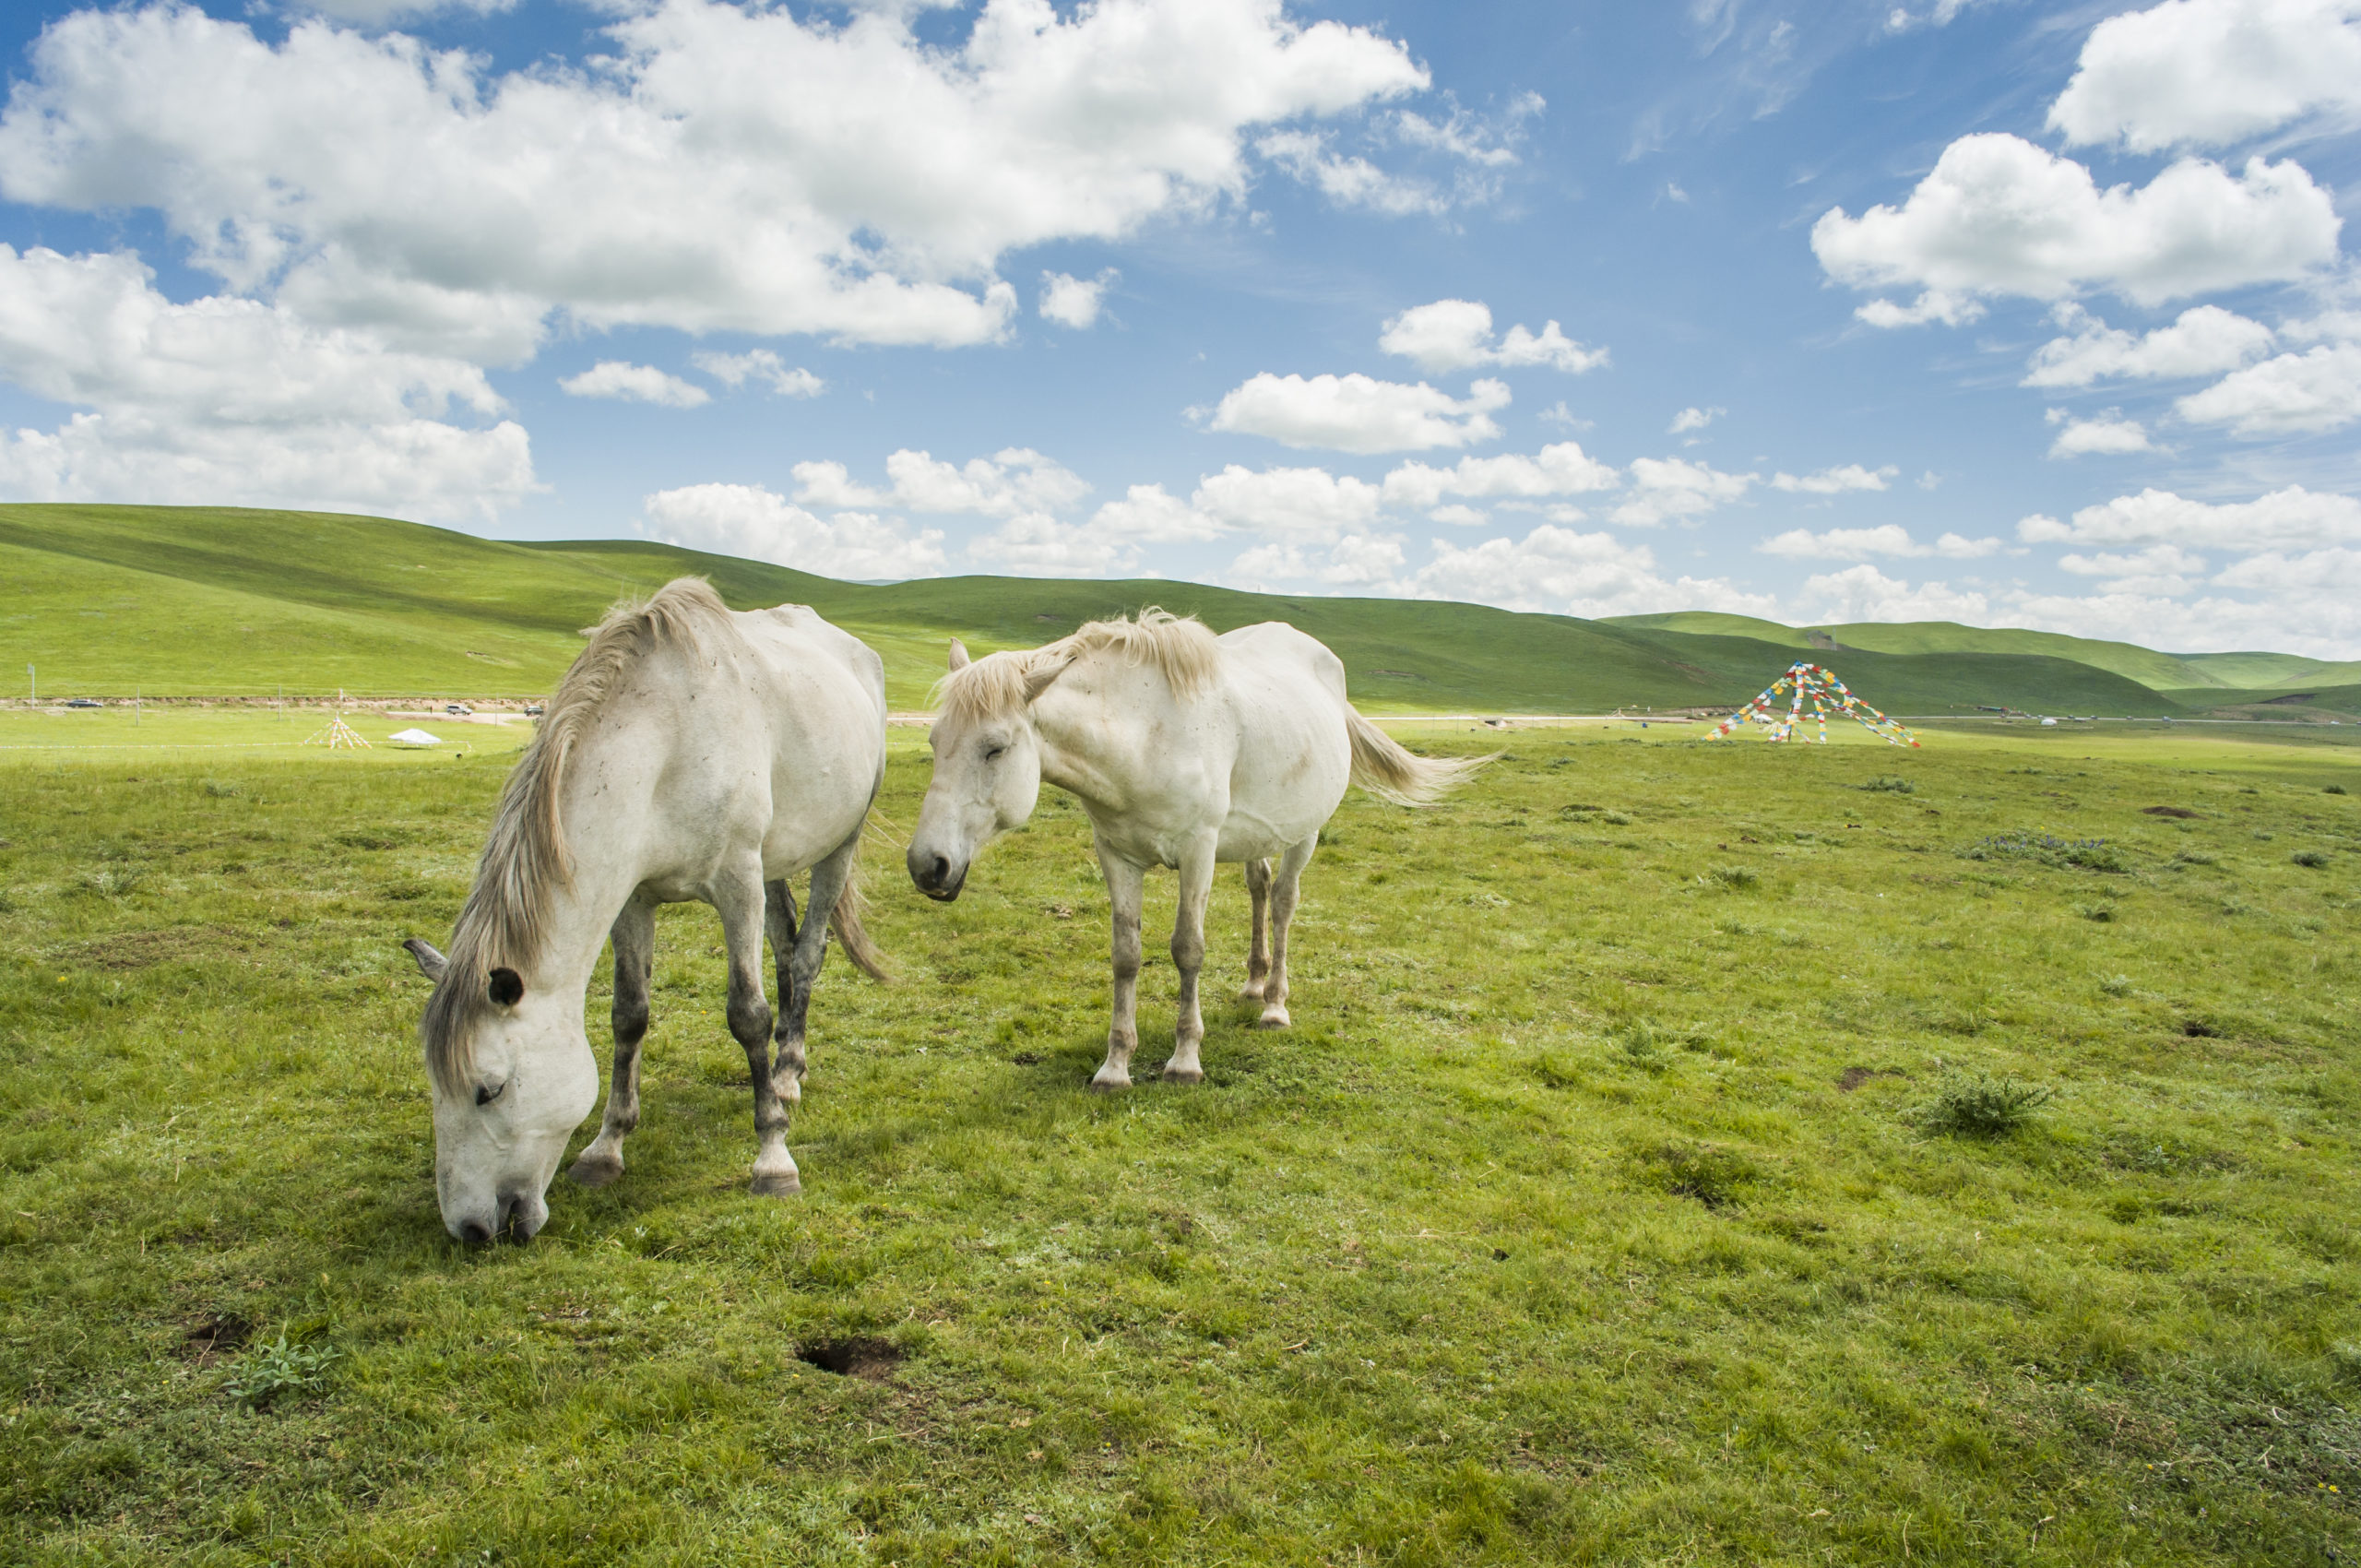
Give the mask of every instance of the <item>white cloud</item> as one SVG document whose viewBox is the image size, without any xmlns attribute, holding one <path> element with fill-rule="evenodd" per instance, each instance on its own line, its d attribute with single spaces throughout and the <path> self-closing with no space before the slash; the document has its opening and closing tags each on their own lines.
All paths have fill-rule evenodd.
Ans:
<svg viewBox="0 0 2361 1568">
<path fill-rule="evenodd" d="M 1490 514 L 1465 505 L 1453 504 L 1435 507 L 1427 513 L 1429 520 L 1452 526 L 1471 528 L 1484 526 L 1490 521 Z"/>
<path fill-rule="evenodd" d="M 2026 542 L 2118 546 L 2173 544 L 2198 549 L 2226 549 L 2241 552 L 2361 545 L 2361 501 L 2339 493 L 2308 492 L 2300 486 L 2289 486 L 2246 503 L 2210 504 L 2153 488 L 2074 512 L 2070 524 L 2041 515 L 2029 516 L 2018 524 L 2018 537 Z"/>
<path fill-rule="evenodd" d="M 1726 409 L 1720 407 L 1703 408 L 1692 406 L 1682 410 L 1675 416 L 1667 429 L 1667 434 L 1677 435 L 1705 430 L 1715 419 L 1726 414 Z"/>
<path fill-rule="evenodd" d="M 1875 557 L 1976 559 L 1998 553 L 2006 547 L 1999 538 L 1970 540 L 1955 532 L 1944 532 L 1932 546 L 1919 544 L 1901 525 L 1890 524 L 1866 529 L 1841 529 L 1814 533 L 1798 528 L 1765 540 L 1755 548 L 1761 552 L 1793 558 L 1814 558 L 1860 561 Z"/>
<path fill-rule="evenodd" d="M 1477 380 L 1466 399 L 1456 399 L 1423 382 L 1413 385 L 1381 381 L 1359 374 L 1280 376 L 1262 372 L 1226 395 L 1213 413 L 1211 429 L 1262 435 L 1293 447 L 1321 447 L 1363 454 L 1466 445 L 1497 438 L 1501 431 L 1489 415 L 1511 402 L 1509 387 L 1496 380 Z"/>
<path fill-rule="evenodd" d="M 663 541 L 713 552 L 770 562 L 813 574 L 848 580 L 901 579 L 939 575 L 945 566 L 941 530 L 927 529 L 912 535 L 895 523 L 857 512 L 840 512 L 825 521 L 767 489 L 738 484 L 706 483 L 658 492 L 644 498 L 642 531 Z"/>
<path fill-rule="evenodd" d="M 1887 329 L 1934 323 L 1955 327 L 1971 323 L 1986 315 L 1986 307 L 1980 301 L 1953 291 L 1929 289 L 1922 291 L 1916 301 L 1906 306 L 1881 298 L 1867 302 L 1856 309 L 1855 316 L 1869 326 Z"/>
<path fill-rule="evenodd" d="M 2048 128 L 2063 132 L 2068 144 L 2120 143 L 2133 152 L 2152 152 L 2180 145 L 2227 146 L 2278 127 L 2315 111 L 2361 112 L 2361 6 L 2349 0 L 2168 0 L 2150 9 L 2110 17 L 2097 25 L 2085 42 L 2075 75 L 2048 113 Z"/>
<path fill-rule="evenodd" d="M 694 408 L 710 401 L 710 395 L 703 388 L 653 366 L 641 365 L 623 361 L 601 361 L 591 369 L 558 382 L 559 388 L 570 396 L 632 400 L 678 408 Z"/>
<path fill-rule="evenodd" d="M 2284 354 L 2231 374 L 2216 385 L 2177 399 L 2175 411 L 2190 422 L 2227 425 L 2236 436 L 2258 437 L 2333 430 L 2361 418 L 2361 342 L 2319 346 L 2301 355 Z"/>
<path fill-rule="evenodd" d="M 766 382 L 774 395 L 796 398 L 818 397 L 826 387 L 824 380 L 805 368 L 787 366 L 777 353 L 764 348 L 739 354 L 701 350 L 692 355 L 692 363 L 701 371 L 734 389 L 750 381 Z"/>
<path fill-rule="evenodd" d="M 467 11 L 487 16 L 513 10 L 518 0 L 302 0 L 293 9 L 305 10 L 364 27 L 379 27 L 440 11 Z"/>
<path fill-rule="evenodd" d="M 1588 431 L 1596 422 L 1573 413 L 1562 398 L 1549 408 L 1540 410 L 1535 417 L 1542 422 L 1553 424 L 1571 431 Z"/>
<path fill-rule="evenodd" d="M 2059 304 L 2052 315 L 2059 326 L 2074 330 L 2074 336 L 2053 339 L 2035 351 L 2021 386 L 2081 387 L 2107 377 L 2159 378 L 2215 374 L 2236 368 L 2267 350 L 2274 336 L 2269 327 L 2217 306 L 2202 305 L 2186 311 L 2171 325 L 2139 335 L 2112 328 L 2071 302 Z"/>
<path fill-rule="evenodd" d="M 0 376 L 42 398 L 86 410 L 54 431 L 22 430 L 0 438 L 0 492 L 17 499 L 235 505 L 391 512 L 435 520 L 490 519 L 536 489 L 526 430 L 508 420 L 480 429 L 448 422 L 458 409 L 488 419 L 504 408 L 478 367 L 446 358 L 390 350 L 368 334 L 314 329 L 281 307 L 220 295 L 176 304 L 153 288 L 148 268 L 129 252 L 73 256 L 0 244 Z"/>
<path fill-rule="evenodd" d="M 2361 552 L 2326 551 L 2297 558 L 2265 556 L 2232 567 L 2213 579 L 2218 585 L 2264 590 L 2264 598 L 2248 600 L 2213 592 L 2189 600 L 2135 591 L 2110 591 L 2090 596 L 2022 595 L 2011 600 L 2007 619 L 2011 624 L 2087 636 L 2153 644 L 2159 625 L 2172 628 L 2174 647 L 2190 652 L 2268 648 L 2333 659 L 2361 656 L 2361 638 L 2355 635 L 2350 607 L 2361 586 Z"/>
<path fill-rule="evenodd" d="M 1636 458 L 1631 465 L 1632 494 L 1610 514 L 1611 521 L 1630 526 L 1655 526 L 1666 521 L 1702 516 L 1741 498 L 1760 475 L 1726 473 L 1678 458 L 1651 459 Z"/>
<path fill-rule="evenodd" d="M 1264 544 L 1246 551 L 1233 562 L 1227 576 L 1233 583 L 1259 585 L 1271 580 L 1313 582 L 1328 588 L 1362 588 L 1390 593 L 1401 591 L 1394 577 L 1406 562 L 1399 537 L 1360 535 L 1343 538 L 1321 549 L 1293 542 Z"/>
<path fill-rule="evenodd" d="M 2071 553 L 2059 557 L 2058 567 L 2071 574 L 2107 578 L 2100 587 L 2106 593 L 2180 596 L 2198 587 L 2209 566 L 2204 558 L 2173 545 L 2158 544 L 2130 554 L 2106 552 L 2088 556 Z"/>
<path fill-rule="evenodd" d="M 1326 541 L 1366 530 L 1378 514 L 1383 494 L 1379 486 L 1349 476 L 1340 478 L 1317 468 L 1274 469 L 1257 471 L 1230 464 L 1219 474 L 1204 477 L 1191 499 L 1194 509 L 1228 526 L 1264 534 L 1289 535 Z"/>
<path fill-rule="evenodd" d="M 829 459 L 797 463 L 791 470 L 798 483 L 795 499 L 801 505 L 863 509 L 894 507 L 920 513 L 966 514 L 1002 518 L 1062 510 L 1081 501 L 1090 485 L 1052 459 L 1030 448 L 1010 448 L 960 466 L 934 459 L 923 450 L 900 449 L 885 459 L 888 485 L 881 490 L 853 481 L 845 465 Z"/>
<path fill-rule="evenodd" d="M 1514 165 L 1520 160 L 1514 146 L 1521 139 L 1523 122 L 1540 114 L 1547 106 L 1542 95 L 1527 90 L 1513 95 L 1498 124 L 1489 123 L 1454 104 L 1449 116 L 1439 122 L 1408 110 L 1395 111 L 1386 121 L 1393 137 L 1402 143 L 1438 152 L 1478 167 L 1495 169 Z"/>
<path fill-rule="evenodd" d="M 1023 576 L 1060 577 L 1101 576 L 1133 572 L 1141 558 L 1138 540 L 1102 526 L 1099 517 L 1080 525 L 1062 523 L 1042 513 L 1026 513 L 1010 518 L 994 530 L 971 541 L 967 552 L 971 559 Z"/>
<path fill-rule="evenodd" d="M 1544 523 L 1520 540 L 1497 538 L 1464 548 L 1435 540 L 1431 563 L 1418 572 L 1408 586 L 1421 597 L 1470 600 L 1510 609 L 1593 617 L 1681 609 L 1711 609 L 1762 615 L 1774 613 L 1775 602 L 1770 596 L 1747 593 L 1723 579 L 1664 578 L 1648 547 L 1627 543 L 1607 533 L 1583 533 Z"/>
<path fill-rule="evenodd" d="M 1415 461 L 1403 464 L 1385 476 L 1382 492 L 1387 504 L 1430 508 L 1450 494 L 1474 499 L 1528 500 L 1611 489 L 1619 481 L 1617 469 L 1589 457 L 1576 442 L 1549 445 L 1532 457 L 1511 454 L 1489 457 L 1463 457 L 1453 469 L 1438 469 Z"/>
<path fill-rule="evenodd" d="M 1365 208 L 1388 216 L 1437 216 L 1451 210 L 1453 196 L 1424 179 L 1388 172 L 1362 157 L 1332 153 L 1324 132 L 1288 130 L 1266 134 L 1257 141 L 1255 150 L 1298 180 L 1315 188 L 1338 207 Z"/>
<path fill-rule="evenodd" d="M 1401 45 L 1361 28 L 1289 22 L 1275 0 L 1113 0 L 1061 16 L 1035 0 L 989 0 L 961 40 L 921 43 L 899 6 L 812 16 L 706 0 L 653 0 L 612 23 L 612 53 L 587 69 L 492 72 L 484 58 L 303 20 L 276 43 L 189 6 L 75 10 L 44 30 L 0 120 L 0 193 L 18 203 L 89 210 L 153 208 L 204 267 L 241 290 L 276 288 L 316 321 L 370 326 L 395 341 L 514 357 L 528 352 L 552 310 L 586 325 L 828 335 L 851 341 L 956 346 L 1000 338 L 1016 302 L 992 270 L 1003 254 L 1060 238 L 1114 239 L 1247 189 L 1245 138 L 1252 126 L 1343 113 L 1427 85 Z"/>
<path fill-rule="evenodd" d="M 1103 294 L 1121 276 L 1114 268 L 1103 269 L 1095 279 L 1086 280 L 1060 272 L 1043 271 L 1038 312 L 1044 318 L 1079 331 L 1092 327 L 1101 312 Z"/>
<path fill-rule="evenodd" d="M 1772 488 L 1787 493 L 1816 494 L 1833 494 L 1850 492 L 1881 492 L 1887 490 L 1889 481 L 1898 475 L 1899 469 L 1891 465 L 1873 470 L 1857 463 L 1823 469 L 1801 477 L 1778 471 L 1769 482 Z"/>
<path fill-rule="evenodd" d="M 1918 306 L 1864 317 L 1875 326 L 1956 316 L 1971 296 L 2010 294 L 2054 301 L 2084 287 L 2111 291 L 2144 305 L 2216 289 L 2302 278 L 2336 258 L 2339 221 L 2330 198 L 2298 164 L 2253 159 L 2235 176 L 2212 162 L 2186 159 L 2168 167 L 2144 187 L 2097 188 L 2087 169 L 2013 136 L 1987 132 L 1954 140 L 1902 207 L 1875 206 L 1857 220 L 1831 208 L 1812 230 L 1812 248 L 1832 279 L 1864 290 L 1913 285 L 1927 291 Z"/>
<path fill-rule="evenodd" d="M 2074 419 L 2065 410 L 2053 408 L 2047 411 L 2046 422 L 2060 427 L 2049 449 L 2050 457 L 2062 458 L 2088 455 L 2118 455 L 2155 450 L 2144 428 L 2139 422 L 2120 417 L 2119 410 L 2109 409 L 2094 418 Z"/>
<path fill-rule="evenodd" d="M 1383 323 L 1379 342 L 1382 351 L 1411 359 L 1430 374 L 1497 366 L 1504 368 L 1540 366 L 1577 374 L 1608 363 L 1610 352 L 1603 348 L 1595 350 L 1565 337 L 1558 321 L 1549 319 L 1537 336 L 1519 323 L 1495 343 L 1490 308 L 1479 302 L 1446 299 L 1406 310 Z"/>
<path fill-rule="evenodd" d="M 1989 624 L 1990 603 L 1983 592 L 1954 589 L 1943 582 L 1926 582 L 1914 588 L 1905 581 L 1887 577 L 1874 565 L 1863 564 L 1835 573 L 1812 576 L 1804 584 L 1798 602 L 1807 607 L 1807 621 L 1832 623 L 1944 620 Z"/>
<path fill-rule="evenodd" d="M 1103 504 L 1092 518 L 1092 526 L 1100 531 L 1144 542 L 1190 542 L 1215 539 L 1228 531 L 1228 523 L 1166 493 L 1159 484 L 1133 484 L 1123 499 Z"/>
</svg>

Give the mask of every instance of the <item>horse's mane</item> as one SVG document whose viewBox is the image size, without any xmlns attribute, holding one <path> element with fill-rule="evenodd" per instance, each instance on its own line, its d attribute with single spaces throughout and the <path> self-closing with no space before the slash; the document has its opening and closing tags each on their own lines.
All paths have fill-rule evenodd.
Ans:
<svg viewBox="0 0 2361 1568">
<path fill-rule="evenodd" d="M 1193 616 L 1182 617 L 1148 606 L 1133 619 L 1116 618 L 1087 623 L 1067 636 L 1035 649 L 995 652 L 943 677 L 933 694 L 945 717 L 963 723 L 1007 718 L 1027 707 L 1064 670 L 1082 658 L 1106 651 L 1136 667 L 1154 666 L 1178 698 L 1191 700 L 1212 684 L 1217 672 L 1218 650 L 1215 634 Z"/>
<path fill-rule="evenodd" d="M 590 640 L 562 680 L 524 756 L 507 780 L 473 885 L 454 930 L 445 973 L 429 1001 L 421 1028 L 430 1074 L 445 1093 L 460 1093 L 472 1071 L 475 1025 L 491 1008 L 487 984 L 492 968 L 514 968 L 530 982 L 530 966 L 542 948 L 557 888 L 571 879 L 573 861 L 564 835 L 560 801 L 572 754 L 628 668 L 660 646 L 699 650 L 706 636 L 736 637 L 727 607 L 704 579 L 681 577 L 641 603 L 619 603 L 589 633 Z"/>
</svg>

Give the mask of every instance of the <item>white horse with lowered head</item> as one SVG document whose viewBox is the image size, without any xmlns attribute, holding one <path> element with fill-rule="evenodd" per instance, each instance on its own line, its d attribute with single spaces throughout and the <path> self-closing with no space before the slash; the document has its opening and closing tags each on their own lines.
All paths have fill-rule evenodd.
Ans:
<svg viewBox="0 0 2361 1568">
<path fill-rule="evenodd" d="M 1344 666 L 1323 644 L 1281 622 L 1245 626 L 1217 637 L 1200 623 L 1148 608 L 1134 620 L 1098 621 L 1038 649 L 999 652 L 971 662 L 955 639 L 931 738 L 935 767 L 907 854 L 918 889 L 941 902 L 957 897 L 974 858 L 990 839 L 1026 822 L 1044 779 L 1079 797 L 1089 817 L 1112 909 L 1113 1016 L 1107 1054 L 1091 1085 L 1109 1091 L 1128 1087 L 1133 1050 L 1145 871 L 1153 865 L 1178 869 L 1180 896 L 1170 949 L 1180 976 L 1179 1021 L 1165 1079 L 1201 1081 L 1199 980 L 1204 954 L 1204 918 L 1216 863 L 1243 861 L 1254 918 L 1245 999 L 1261 1002 L 1260 1028 L 1287 1025 L 1287 942 L 1302 872 L 1349 781 L 1399 804 L 1425 803 L 1489 759 L 1420 759 L 1375 728 L 1348 704 Z"/>
<path fill-rule="evenodd" d="M 596 1102 L 599 1073 L 583 1022 L 586 991 L 605 939 L 612 936 L 614 1065 L 602 1130 L 571 1168 L 578 1182 L 599 1187 L 622 1173 L 622 1139 L 638 1124 L 638 1051 L 647 1027 L 655 909 L 665 902 L 706 901 L 720 914 L 728 953 L 728 1025 L 749 1060 L 758 1140 L 753 1190 L 777 1195 L 798 1191 L 801 1178 L 785 1145 L 789 1105 L 800 1099 L 807 1009 L 831 922 L 854 962 L 881 977 L 881 963 L 861 928 L 852 879 L 860 832 L 884 773 L 885 707 L 882 661 L 872 649 L 801 605 L 732 613 L 705 581 L 681 578 L 640 606 L 611 612 L 568 671 L 506 789 L 446 957 L 421 940 L 405 943 L 435 986 L 421 1028 L 434 1099 L 437 1199 L 448 1230 L 472 1243 L 512 1230 L 527 1240 L 547 1221 L 545 1193 L 572 1133 Z M 766 926 L 777 968 L 777 1063 L 760 964 Z M 809 869 L 813 883 L 801 928 L 785 878 Z"/>
</svg>

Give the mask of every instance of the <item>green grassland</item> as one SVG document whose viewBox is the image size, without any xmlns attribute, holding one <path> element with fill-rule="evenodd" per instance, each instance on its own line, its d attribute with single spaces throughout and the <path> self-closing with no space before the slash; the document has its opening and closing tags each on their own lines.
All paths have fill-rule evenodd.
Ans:
<svg viewBox="0 0 2361 1568">
<path fill-rule="evenodd" d="M 2287 714 L 2310 712 L 2348 717 L 2361 713 L 2361 683 L 2331 684 L 2311 683 L 2277 687 L 2194 689 L 2168 692 L 2164 695 L 2187 708 L 2225 710 L 2264 718 L 2275 710 Z"/>
<path fill-rule="evenodd" d="M 1417 813 L 1351 796 L 1306 877 L 1288 1032 L 1212 1008 L 1204 1086 L 1086 1093 L 1105 1030 L 1107 913 L 1081 814 L 1054 791 L 945 909 L 909 893 L 892 848 L 927 778 L 920 736 L 896 730 L 871 878 L 890 987 L 828 967 L 813 1009 L 814 1071 L 792 1134 L 805 1195 L 754 1200 L 743 1059 L 723 1028 L 718 929 L 701 908 L 662 920 L 643 1125 L 616 1186 L 553 1194 L 552 1225 L 531 1247 L 458 1250 L 434 1213 L 427 1097 L 411 1034 L 426 989 L 395 943 L 449 929 L 509 754 L 0 752 L 0 1559 L 31 1564 L 1447 1562 L 2328 1564 L 2361 1551 L 2361 1253 L 2354 932 L 2361 884 L 2361 755 L 2340 732 L 1943 729 L 1918 752 L 1427 726 L 1415 744 L 1511 751 L 1448 804 Z M 2012 1132 L 1953 1131 L 1979 1074 L 2051 1094 Z M 1244 896 L 1226 876 L 1211 921 L 1216 995 L 1242 976 Z M 1173 974 L 1150 942 L 1142 1037 L 1170 1029 Z M 800 1358 L 848 1339 L 872 1345 L 847 1376 Z"/>
<path fill-rule="evenodd" d="M 880 648 L 896 707 L 921 707 L 952 635 L 980 649 L 1037 645 L 1086 620 L 1158 602 L 1224 629 L 1271 618 L 1289 620 L 1329 644 L 1345 661 L 1357 702 L 1385 712 L 1597 712 L 1621 707 L 1736 707 L 1766 686 L 1794 658 L 1803 634 L 1733 617 L 1674 618 L 1693 630 L 1512 612 L 1465 604 L 1269 596 L 1160 580 L 1084 582 L 967 577 L 875 586 L 840 583 L 779 567 L 635 540 L 512 544 L 386 519 L 316 514 L 162 507 L 0 505 L 0 670 L 36 665 L 50 695 L 207 696 L 295 692 L 517 698 L 547 694 L 580 646 L 579 632 L 616 599 L 690 572 L 708 576 L 733 606 L 807 602 Z M 2136 679 L 2076 654 L 2104 646 L 2025 633 L 1987 633 L 1978 647 L 1848 651 L 1836 662 L 1853 687 L 1889 711 L 1941 714 L 1990 704 L 2051 712 L 2164 716 L 2185 709 Z"/>
</svg>

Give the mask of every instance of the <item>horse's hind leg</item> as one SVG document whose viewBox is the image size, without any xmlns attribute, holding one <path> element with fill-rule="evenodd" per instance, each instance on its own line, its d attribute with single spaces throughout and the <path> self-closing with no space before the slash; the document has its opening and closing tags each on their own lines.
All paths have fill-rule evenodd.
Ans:
<svg viewBox="0 0 2361 1568">
<path fill-rule="evenodd" d="M 1144 896 L 1144 869 L 1113 854 L 1102 843 L 1097 846 L 1110 900 L 1111 914 L 1112 1016 L 1106 1058 L 1089 1084 L 1095 1090 L 1110 1091 L 1130 1087 L 1129 1061 L 1137 1045 L 1136 1013 L 1137 980 L 1141 964 L 1141 928 Z"/>
<path fill-rule="evenodd" d="M 1240 1002 L 1262 1002 L 1271 967 L 1268 930 L 1269 897 L 1273 872 L 1271 860 L 1264 858 L 1245 861 L 1245 880 L 1252 905 L 1252 920 L 1248 980 L 1238 996 Z"/>
<path fill-rule="evenodd" d="M 790 1105 L 801 1101 L 801 1081 L 806 1070 L 806 1027 L 812 991 L 825 961 L 831 915 L 843 893 L 859 847 L 857 833 L 813 868 L 808 904 L 800 931 L 795 924 L 792 898 L 782 882 L 772 885 L 784 906 L 790 948 L 778 946 L 779 927 L 774 915 L 772 936 L 779 968 L 779 1014 L 777 1029 L 777 1059 L 774 1076 L 780 1099 Z"/>
<path fill-rule="evenodd" d="M 1216 871 L 1216 839 L 1210 835 L 1180 854 L 1178 870 L 1180 885 L 1179 907 L 1170 949 L 1180 979 L 1179 1007 L 1174 1050 L 1161 1075 L 1167 1081 L 1194 1083 L 1204 1078 L 1198 1052 L 1204 1031 L 1199 1000 L 1199 980 L 1204 956 L 1204 920 Z"/>
<path fill-rule="evenodd" d="M 1264 1010 L 1255 1027 L 1274 1028 L 1287 1027 L 1292 1020 L 1286 1004 L 1288 992 L 1287 956 L 1289 928 L 1299 899 L 1299 875 L 1311 858 L 1318 842 L 1316 835 L 1287 849 L 1274 874 L 1272 891 L 1272 968 L 1263 993 Z"/>
<path fill-rule="evenodd" d="M 748 1062 L 758 1146 L 751 1190 L 762 1195 L 788 1195 L 800 1191 L 800 1176 L 785 1144 L 789 1112 L 777 1091 L 770 1063 L 773 1014 L 765 993 L 761 964 L 765 924 L 765 887 L 757 867 L 742 877 L 718 879 L 710 896 L 723 923 L 729 968 L 727 1015 L 731 1034 L 742 1047 Z"/>
<path fill-rule="evenodd" d="M 801 1011 L 797 997 L 792 961 L 798 946 L 799 916 L 792 892 L 783 878 L 765 885 L 765 925 L 773 954 L 778 1001 L 775 1036 L 778 1050 L 775 1077 L 787 1079 L 778 1088 L 782 1099 L 791 1104 L 800 1100 L 801 1080 L 804 1072 L 801 1029 Z M 790 1044 L 790 1018 L 797 1025 Z"/>
<path fill-rule="evenodd" d="M 615 1047 L 610 1090 L 600 1132 L 572 1166 L 569 1174 L 579 1184 L 596 1188 L 611 1182 L 623 1172 L 623 1138 L 635 1129 L 639 1115 L 639 1063 L 641 1045 L 649 1022 L 649 988 L 654 927 L 654 906 L 635 898 L 625 906 L 610 931 L 614 952 L 613 1000 L 611 1014 Z"/>
</svg>

